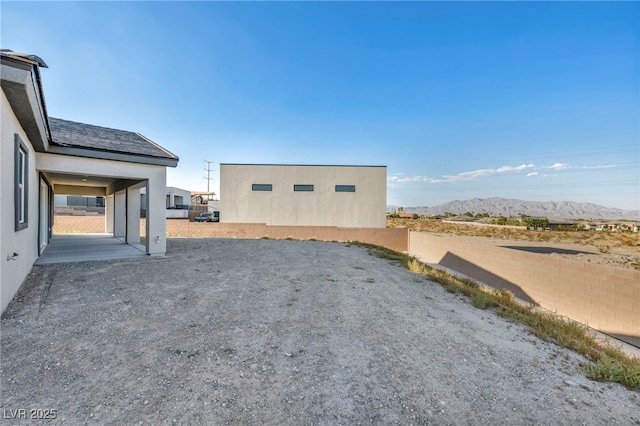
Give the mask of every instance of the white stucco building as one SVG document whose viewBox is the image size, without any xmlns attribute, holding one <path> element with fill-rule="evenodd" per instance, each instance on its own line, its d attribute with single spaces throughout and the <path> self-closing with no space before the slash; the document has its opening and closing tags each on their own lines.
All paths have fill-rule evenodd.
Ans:
<svg viewBox="0 0 640 426">
<path fill-rule="evenodd" d="M 188 218 L 191 200 L 191 193 L 192 192 L 175 187 L 166 187 L 166 209 L 165 213 L 167 219 Z M 142 210 L 146 213 L 144 206 L 146 205 L 146 188 L 141 188 L 140 193 Z"/>
<path fill-rule="evenodd" d="M 265 164 L 229 164 L 221 163 L 220 171 L 221 223 L 264 223 L 270 225 L 323 226 L 370 228 L 386 228 L 386 166 L 285 165 Z"/>
<path fill-rule="evenodd" d="M 4 310 L 19 288 L 35 261 L 47 247 L 53 226 L 53 199 L 55 194 L 105 197 L 105 232 L 130 244 L 140 244 L 140 189 L 145 188 L 147 193 L 146 250 L 147 255 L 160 255 L 166 252 L 165 196 L 166 167 L 175 167 L 178 160 L 176 156 L 138 133 L 107 128 L 48 117 L 39 70 L 47 65 L 39 57 L 3 49 L 0 53 L 1 71 L 0 186 L 2 195 L 0 203 L 0 310 Z"/>
</svg>

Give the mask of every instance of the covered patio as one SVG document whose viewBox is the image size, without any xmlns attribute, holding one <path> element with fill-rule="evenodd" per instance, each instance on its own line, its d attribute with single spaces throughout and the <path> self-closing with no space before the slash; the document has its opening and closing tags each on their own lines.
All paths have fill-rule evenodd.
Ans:
<svg viewBox="0 0 640 426">
<path fill-rule="evenodd" d="M 49 152 L 36 152 L 36 164 L 42 181 L 40 195 L 40 222 L 44 225 L 40 233 L 40 258 L 35 264 L 51 263 L 50 259 L 69 258 L 64 253 L 75 253 L 75 258 L 81 260 L 105 259 L 140 254 L 163 255 L 165 251 L 165 197 L 166 167 L 176 167 L 177 157 L 138 133 L 73 122 L 49 117 L 52 139 Z M 53 236 L 53 194 L 104 197 L 105 201 L 105 218 L 104 235 L 81 238 L 77 236 Z M 142 207 L 147 213 L 145 235 L 151 236 L 141 244 L 140 213 Z M 142 206 L 140 193 L 142 189 L 147 195 Z"/>
</svg>

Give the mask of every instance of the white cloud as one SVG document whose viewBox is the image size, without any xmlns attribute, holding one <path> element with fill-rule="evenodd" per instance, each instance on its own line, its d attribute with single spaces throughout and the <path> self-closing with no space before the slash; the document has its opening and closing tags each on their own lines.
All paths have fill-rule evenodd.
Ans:
<svg viewBox="0 0 640 426">
<path fill-rule="evenodd" d="M 569 164 L 565 163 L 555 163 L 551 166 L 545 167 L 547 168 L 556 170 L 560 170 L 564 169 L 569 168 Z"/>
<path fill-rule="evenodd" d="M 495 169 L 480 169 L 472 171 L 467 172 L 463 172 L 456 175 L 445 175 L 443 180 L 440 182 L 452 182 L 472 180 L 480 177 L 491 176 L 496 174 L 509 173 L 519 172 L 526 169 L 534 168 L 535 166 L 532 164 L 523 164 L 519 166 L 503 166 L 499 168 Z"/>
<path fill-rule="evenodd" d="M 390 182 L 406 183 L 409 182 L 426 182 L 433 183 L 435 180 L 432 178 L 424 176 L 415 176 L 399 177 L 398 175 L 394 175 L 387 178 L 387 181 Z"/>
<path fill-rule="evenodd" d="M 608 165 L 590 165 L 582 166 L 583 169 L 605 169 L 617 167 L 619 166 L 616 164 L 610 164 Z"/>
<path fill-rule="evenodd" d="M 478 178 L 483 177 L 506 173 L 516 173 L 528 169 L 534 168 L 534 164 L 523 164 L 518 166 L 505 166 L 495 169 L 480 169 L 466 172 L 462 172 L 455 175 L 445 175 L 441 178 L 434 178 L 426 176 L 412 176 L 400 177 L 401 174 L 395 174 L 387 178 L 388 183 L 426 182 L 435 184 L 440 183 L 447 183 L 473 180 Z"/>
<path fill-rule="evenodd" d="M 528 170 L 527 177 L 539 176 L 544 178 L 553 176 L 546 173 L 540 174 L 542 170 L 552 170 L 556 171 L 565 170 L 590 169 L 606 169 L 620 166 L 615 164 L 599 165 L 572 166 L 567 163 L 557 162 L 549 166 L 536 166 L 533 164 L 523 164 L 516 166 L 504 166 L 497 168 L 486 168 L 463 172 L 453 175 L 444 175 L 439 178 L 418 175 L 416 176 L 406 176 L 400 172 L 386 178 L 391 188 L 396 186 L 393 184 L 423 182 L 434 184 L 462 182 L 474 180 L 479 178 L 509 173 L 517 173 Z"/>
<path fill-rule="evenodd" d="M 572 166 L 567 163 L 561 163 L 557 162 L 550 166 L 539 167 L 542 169 L 564 170 L 573 169 L 583 169 L 587 170 L 604 169 L 614 168 L 620 166 L 617 164 L 595 165 Z"/>
<path fill-rule="evenodd" d="M 479 169 L 472 171 L 466 172 L 462 172 L 456 175 L 443 175 L 447 181 L 458 181 L 471 180 L 479 177 L 488 176 L 495 173 L 493 169 Z"/>
<path fill-rule="evenodd" d="M 536 167 L 532 164 L 524 164 L 515 167 L 511 166 L 504 166 L 496 170 L 496 173 L 514 172 L 518 172 L 527 169 L 528 169 Z"/>
</svg>

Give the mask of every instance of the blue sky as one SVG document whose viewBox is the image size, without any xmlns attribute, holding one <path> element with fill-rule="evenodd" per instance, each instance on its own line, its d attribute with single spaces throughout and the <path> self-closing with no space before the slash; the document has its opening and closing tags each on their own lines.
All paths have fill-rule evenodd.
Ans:
<svg viewBox="0 0 640 426">
<path fill-rule="evenodd" d="M 184 2 L 1 2 L 0 43 L 4 48 L 40 55 L 51 68 L 41 71 L 50 116 L 142 133 L 181 157 L 178 168 L 168 170 L 168 185 L 191 190 L 206 190 L 204 160 L 215 161 L 212 189 L 217 190 L 219 163 L 350 164 L 388 166 L 388 204 L 400 206 L 431 206 L 455 199 L 499 197 L 544 201 L 571 200 L 627 209 L 640 209 L 640 2 L 389 2 L 266 2 L 252 3 Z"/>
</svg>

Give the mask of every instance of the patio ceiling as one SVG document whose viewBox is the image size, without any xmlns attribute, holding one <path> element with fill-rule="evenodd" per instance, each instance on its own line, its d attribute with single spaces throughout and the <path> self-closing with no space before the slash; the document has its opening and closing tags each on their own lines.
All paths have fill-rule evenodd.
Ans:
<svg viewBox="0 0 640 426">
<path fill-rule="evenodd" d="M 106 187 L 114 183 L 119 178 L 101 176 L 85 175 L 54 173 L 49 173 L 48 175 L 53 185 L 67 185 L 96 187 Z"/>
<path fill-rule="evenodd" d="M 125 188 L 141 183 L 141 180 L 123 179 L 119 177 L 55 172 L 51 172 L 46 175 L 54 189 L 54 193 L 59 194 L 104 196 Z"/>
</svg>

